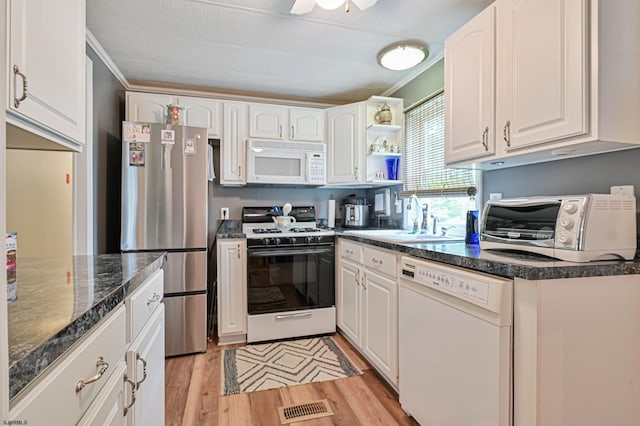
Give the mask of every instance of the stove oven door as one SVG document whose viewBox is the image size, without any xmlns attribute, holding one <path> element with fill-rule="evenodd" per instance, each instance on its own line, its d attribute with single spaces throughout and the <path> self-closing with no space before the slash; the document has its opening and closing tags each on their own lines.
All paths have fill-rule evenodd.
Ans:
<svg viewBox="0 0 640 426">
<path fill-rule="evenodd" d="M 248 248 L 247 275 L 248 288 L 247 295 L 249 315 L 329 307 L 334 305 L 335 301 L 334 268 L 334 244 L 282 248 L 278 247 Z"/>
</svg>

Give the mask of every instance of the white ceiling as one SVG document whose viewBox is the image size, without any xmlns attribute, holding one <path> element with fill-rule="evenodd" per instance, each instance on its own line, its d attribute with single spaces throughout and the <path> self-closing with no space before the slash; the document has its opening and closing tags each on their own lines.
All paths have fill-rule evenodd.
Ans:
<svg viewBox="0 0 640 426">
<path fill-rule="evenodd" d="M 372 7 L 362 12 L 354 4 L 348 14 L 341 8 L 331 11 L 316 7 L 311 13 L 296 16 L 288 14 L 295 0 L 87 0 L 87 26 L 130 84 L 204 89 L 215 92 L 327 103 L 345 103 L 363 100 L 372 95 L 386 94 L 412 78 L 442 56 L 445 38 L 493 0 L 380 0 Z M 406 71 L 387 71 L 377 64 L 377 53 L 385 46 L 405 39 L 417 39 L 425 42 L 431 52 L 428 60 L 417 69 Z"/>
</svg>

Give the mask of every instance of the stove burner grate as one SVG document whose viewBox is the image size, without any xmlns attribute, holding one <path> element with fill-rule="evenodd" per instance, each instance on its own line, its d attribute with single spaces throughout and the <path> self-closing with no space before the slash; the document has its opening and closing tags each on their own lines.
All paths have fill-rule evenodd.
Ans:
<svg viewBox="0 0 640 426">
<path fill-rule="evenodd" d="M 254 228 L 252 231 L 253 233 L 258 234 L 273 234 L 280 233 L 283 231 L 273 228 Z"/>
</svg>

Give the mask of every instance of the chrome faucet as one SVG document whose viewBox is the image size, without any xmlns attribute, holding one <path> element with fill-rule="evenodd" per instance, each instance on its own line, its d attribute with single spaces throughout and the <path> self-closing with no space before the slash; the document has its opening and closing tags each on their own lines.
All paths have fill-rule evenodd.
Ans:
<svg viewBox="0 0 640 426">
<path fill-rule="evenodd" d="M 432 234 L 433 233 L 435 235 L 437 231 L 437 226 L 438 218 L 434 215 L 432 213 L 431 217 L 433 220 Z"/>
<path fill-rule="evenodd" d="M 418 197 L 413 193 L 407 207 L 408 210 L 413 210 L 415 207 L 415 213 L 412 214 L 413 223 L 412 224 L 412 233 L 418 233 L 421 224 L 420 221 L 422 217 L 418 215 L 418 211 L 421 210 L 420 199 L 419 201 Z"/>
<path fill-rule="evenodd" d="M 428 204 L 426 203 L 422 205 L 422 224 L 421 231 L 422 235 L 427 233 L 428 221 Z"/>
<path fill-rule="evenodd" d="M 455 225 L 452 225 L 448 227 L 441 227 L 442 236 L 446 236 L 448 230 L 452 228 L 455 228 Z"/>
</svg>

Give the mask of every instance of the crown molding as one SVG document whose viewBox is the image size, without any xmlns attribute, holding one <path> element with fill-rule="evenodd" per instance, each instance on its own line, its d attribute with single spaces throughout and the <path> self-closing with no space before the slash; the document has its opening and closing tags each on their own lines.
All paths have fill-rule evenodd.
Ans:
<svg viewBox="0 0 640 426">
<path fill-rule="evenodd" d="M 125 90 L 129 90 L 131 86 L 128 81 L 97 39 L 87 27 L 86 32 L 86 41 L 93 50 L 110 71 L 117 80 L 124 86 Z"/>
</svg>

